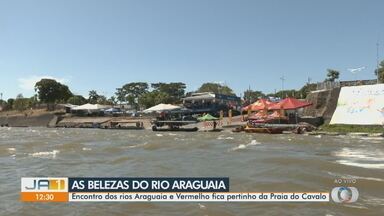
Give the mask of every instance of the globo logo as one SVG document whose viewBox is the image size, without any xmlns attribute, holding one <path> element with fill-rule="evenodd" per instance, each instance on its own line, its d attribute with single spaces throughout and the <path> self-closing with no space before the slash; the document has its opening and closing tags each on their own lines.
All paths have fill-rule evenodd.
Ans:
<svg viewBox="0 0 384 216">
<path fill-rule="evenodd" d="M 336 187 L 332 189 L 331 196 L 333 201 L 337 203 L 351 203 L 356 202 L 359 196 L 359 192 L 358 192 L 357 188 L 353 187 Z"/>
</svg>

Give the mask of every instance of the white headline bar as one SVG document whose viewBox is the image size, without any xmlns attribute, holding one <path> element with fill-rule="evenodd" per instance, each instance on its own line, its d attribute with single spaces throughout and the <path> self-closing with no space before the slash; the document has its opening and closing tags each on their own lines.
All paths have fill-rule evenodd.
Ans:
<svg viewBox="0 0 384 216">
<path fill-rule="evenodd" d="M 69 192 L 69 202 L 329 202 L 329 192 L 222 192 L 218 193 L 210 192 L 205 192 L 201 193 L 193 192 L 151 193 L 118 193 L 98 192 L 94 193 L 90 192 Z"/>
</svg>

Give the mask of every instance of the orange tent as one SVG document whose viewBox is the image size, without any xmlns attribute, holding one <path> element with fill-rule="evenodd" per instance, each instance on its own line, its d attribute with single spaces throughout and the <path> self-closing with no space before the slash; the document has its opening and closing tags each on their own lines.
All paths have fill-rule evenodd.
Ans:
<svg viewBox="0 0 384 216">
<path fill-rule="evenodd" d="M 289 110 L 296 109 L 312 105 L 313 104 L 305 101 L 303 101 L 293 98 L 286 98 L 273 105 L 272 105 L 267 109 L 272 110 L 280 110 L 278 109 Z"/>
<path fill-rule="evenodd" d="M 267 116 L 267 111 L 265 110 L 260 110 L 260 111 L 255 114 L 254 114 L 250 116 L 249 115 L 249 119 L 258 119 L 267 118 L 268 114 Z"/>
<path fill-rule="evenodd" d="M 282 110 L 278 111 L 280 110 L 275 110 L 272 114 L 268 115 L 268 118 L 273 119 L 277 119 L 286 118 L 283 112 L 280 111 Z"/>
<path fill-rule="evenodd" d="M 271 106 L 275 104 L 275 103 L 270 101 L 266 99 L 262 99 L 264 98 L 258 100 L 252 104 L 249 105 L 245 107 L 243 107 L 243 111 L 249 111 L 247 110 L 256 111 L 268 109 Z"/>
</svg>

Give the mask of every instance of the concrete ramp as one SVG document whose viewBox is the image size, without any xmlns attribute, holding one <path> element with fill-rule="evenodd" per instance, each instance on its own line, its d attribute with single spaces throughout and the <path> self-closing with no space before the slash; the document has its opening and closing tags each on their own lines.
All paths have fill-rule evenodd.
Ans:
<svg viewBox="0 0 384 216">
<path fill-rule="evenodd" d="M 384 125 L 384 84 L 378 84 L 374 85 L 367 85 L 347 87 L 342 87 L 340 93 L 336 109 L 332 117 L 330 124 L 341 124 L 364 125 Z"/>
</svg>

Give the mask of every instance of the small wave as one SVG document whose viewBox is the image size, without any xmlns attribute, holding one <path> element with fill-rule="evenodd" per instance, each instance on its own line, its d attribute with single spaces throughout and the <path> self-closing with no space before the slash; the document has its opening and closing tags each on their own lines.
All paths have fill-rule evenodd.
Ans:
<svg viewBox="0 0 384 216">
<path fill-rule="evenodd" d="M 384 153 L 378 150 L 375 151 L 363 149 L 358 149 L 342 148 L 342 149 L 333 153 L 333 154 L 341 159 L 335 161 L 337 162 L 337 163 L 350 166 L 354 166 L 359 167 L 371 169 L 380 169 L 384 168 Z"/>
<path fill-rule="evenodd" d="M 226 137 L 220 136 L 216 139 L 221 140 L 232 140 L 235 138 L 233 137 Z"/>
<path fill-rule="evenodd" d="M 346 160 L 337 160 L 336 162 L 340 164 L 351 166 L 360 167 L 370 169 L 382 169 L 384 168 L 384 164 L 376 164 L 366 163 L 354 162 Z"/>
<path fill-rule="evenodd" d="M 177 134 L 172 133 L 168 133 L 169 136 L 177 136 Z"/>
<path fill-rule="evenodd" d="M 129 149 L 132 148 L 134 148 L 143 147 L 149 143 L 147 142 L 144 143 L 135 145 L 128 146 L 124 147 Z"/>
<path fill-rule="evenodd" d="M 6 149 L 10 152 L 8 153 L 14 153 L 16 150 L 16 148 L 8 148 Z"/>
<path fill-rule="evenodd" d="M 61 151 L 55 150 L 54 150 L 50 152 L 41 152 L 29 153 L 28 155 L 33 157 L 42 158 L 56 158 L 56 155 Z"/>
<path fill-rule="evenodd" d="M 156 134 L 157 137 L 162 137 L 164 135 L 162 134 Z"/>
<path fill-rule="evenodd" d="M 376 151 L 370 151 L 363 149 L 357 149 L 343 148 L 340 150 L 335 152 L 334 155 L 340 157 L 352 159 L 357 159 L 364 160 L 375 161 L 384 162 L 384 153 L 378 150 Z"/>
<path fill-rule="evenodd" d="M 206 209 L 206 206 L 202 204 L 198 203 L 199 208 L 202 209 Z"/>
<path fill-rule="evenodd" d="M 85 151 L 91 151 L 93 149 L 91 148 L 83 147 L 82 150 Z"/>
<path fill-rule="evenodd" d="M 261 144 L 255 140 L 252 140 L 250 143 L 246 144 L 241 144 L 236 147 L 230 149 L 229 151 L 234 151 L 242 149 L 246 149 L 247 147 L 256 145 Z"/>
<path fill-rule="evenodd" d="M 384 137 L 360 137 L 361 140 L 384 140 Z"/>
</svg>

